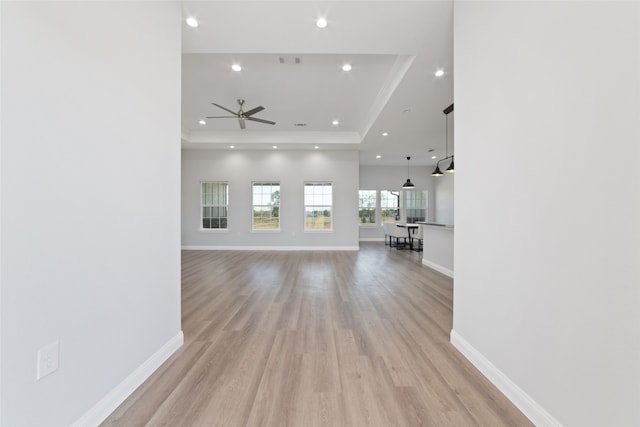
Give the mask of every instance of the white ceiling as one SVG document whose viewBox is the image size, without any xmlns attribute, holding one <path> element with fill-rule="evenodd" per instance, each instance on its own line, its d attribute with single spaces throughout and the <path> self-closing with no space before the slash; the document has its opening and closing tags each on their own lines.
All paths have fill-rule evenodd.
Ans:
<svg viewBox="0 0 640 427">
<path fill-rule="evenodd" d="M 183 67 L 182 110 L 183 148 L 238 149 L 272 149 L 273 144 L 285 149 L 359 149 L 361 164 L 406 165 L 406 156 L 412 156 L 411 165 L 432 165 L 445 154 L 445 116 L 441 111 L 453 102 L 452 1 L 267 1 L 229 1 L 183 1 L 183 19 L 192 16 L 199 20 L 197 29 L 183 24 Z M 206 116 L 227 116 L 226 112 L 211 104 L 215 102 L 234 111 L 238 110 L 237 98 L 245 99 L 244 111 L 260 106 L 266 108 L 253 117 L 276 121 L 275 126 L 247 121 L 247 129 L 241 130 L 236 119 L 205 119 Z M 314 23 L 318 17 L 326 17 L 329 26 L 321 30 Z M 345 72 L 341 68 L 344 63 L 352 63 L 353 71 Z M 230 70 L 234 62 L 243 66 L 240 72 Z M 434 71 L 444 69 L 444 77 L 434 77 Z M 339 126 L 332 125 L 332 120 L 340 120 Z M 198 124 L 204 118 L 207 125 Z M 453 145 L 450 137 L 449 153 Z M 304 122 L 304 127 L 293 125 Z"/>
</svg>

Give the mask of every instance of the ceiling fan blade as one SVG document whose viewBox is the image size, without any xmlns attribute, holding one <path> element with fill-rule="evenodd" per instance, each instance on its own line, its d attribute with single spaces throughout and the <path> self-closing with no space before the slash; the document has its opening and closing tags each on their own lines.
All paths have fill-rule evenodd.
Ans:
<svg viewBox="0 0 640 427">
<path fill-rule="evenodd" d="M 247 117 L 246 120 L 258 122 L 266 124 L 275 125 L 276 123 L 272 121 L 265 120 L 257 118 L 249 117 Z"/>
<path fill-rule="evenodd" d="M 237 119 L 239 120 L 240 127 L 241 129 L 245 129 L 246 127 L 245 123 L 245 119 L 241 118 Z"/>
<path fill-rule="evenodd" d="M 260 106 L 257 107 L 252 109 L 244 113 L 245 116 L 248 117 L 261 111 L 264 110 L 264 107 Z"/>
<path fill-rule="evenodd" d="M 205 118 L 237 118 L 237 116 L 208 116 Z"/>
<path fill-rule="evenodd" d="M 212 103 L 212 105 L 216 106 L 228 112 L 237 116 L 237 113 L 227 108 L 215 103 Z"/>
</svg>

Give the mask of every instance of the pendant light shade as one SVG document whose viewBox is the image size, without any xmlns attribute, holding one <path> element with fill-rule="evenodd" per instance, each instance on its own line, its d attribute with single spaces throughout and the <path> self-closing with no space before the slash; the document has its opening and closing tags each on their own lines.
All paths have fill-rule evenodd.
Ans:
<svg viewBox="0 0 640 427">
<path fill-rule="evenodd" d="M 406 181 L 402 186 L 403 189 L 410 189 L 415 188 L 415 185 L 411 182 L 410 177 L 410 156 L 407 156 L 408 166 L 408 177 Z"/>
<path fill-rule="evenodd" d="M 402 188 L 405 189 L 410 189 L 415 188 L 415 185 L 409 180 L 411 179 L 407 179 L 407 181 L 403 184 Z"/>
<path fill-rule="evenodd" d="M 449 166 L 446 170 L 445 172 L 452 173 L 454 172 L 454 161 L 453 158 Z"/>
<path fill-rule="evenodd" d="M 443 112 L 445 115 L 445 132 L 446 156 L 438 161 L 435 169 L 432 173 L 432 176 L 442 176 L 443 174 L 439 168 L 439 163 L 450 158 L 451 160 L 449 167 L 444 171 L 448 173 L 455 173 L 454 164 L 454 155 L 448 156 L 448 116 L 453 110 L 454 105 L 452 103 L 450 106 L 443 110 Z"/>
</svg>

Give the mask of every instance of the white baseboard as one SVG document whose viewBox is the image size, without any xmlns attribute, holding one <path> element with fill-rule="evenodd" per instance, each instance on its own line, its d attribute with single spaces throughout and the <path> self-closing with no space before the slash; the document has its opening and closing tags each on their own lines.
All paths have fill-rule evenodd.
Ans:
<svg viewBox="0 0 640 427">
<path fill-rule="evenodd" d="M 181 247 L 184 250 L 210 250 L 214 251 L 216 250 L 233 251 L 359 251 L 359 246 L 198 246 L 186 245 Z"/>
<path fill-rule="evenodd" d="M 181 330 L 177 335 L 172 338 L 157 351 L 110 392 L 76 421 L 71 427 L 78 427 L 97 426 L 102 422 L 128 397 L 149 377 L 176 351 L 181 347 L 184 341 L 184 336 Z"/>
<path fill-rule="evenodd" d="M 376 238 L 360 238 L 359 241 L 364 242 L 384 242 L 386 238 L 380 237 Z"/>
<path fill-rule="evenodd" d="M 435 263 L 428 260 L 423 259 L 422 264 L 435 270 L 449 277 L 454 278 L 454 272 L 451 270 L 447 268 Z"/>
<path fill-rule="evenodd" d="M 532 422 L 539 427 L 562 427 L 561 423 L 559 422 L 523 390 L 512 381 L 483 355 L 453 329 L 450 335 L 451 344 L 455 347 L 491 382 Z"/>
</svg>

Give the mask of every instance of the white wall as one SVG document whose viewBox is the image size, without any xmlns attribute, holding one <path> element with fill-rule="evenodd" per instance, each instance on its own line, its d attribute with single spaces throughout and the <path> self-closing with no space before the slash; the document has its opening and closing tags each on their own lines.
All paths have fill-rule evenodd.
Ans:
<svg viewBox="0 0 640 427">
<path fill-rule="evenodd" d="M 434 177 L 434 223 L 454 225 L 454 183 L 455 173 L 443 173 L 445 174 L 439 177 Z M 447 161 L 442 163 L 448 168 L 449 161 Z"/>
<path fill-rule="evenodd" d="M 2 89 L 1 168 L 1 267 L 2 426 L 68 426 L 88 411 L 166 343 L 181 336 L 180 327 L 179 153 L 180 135 L 180 4 L 172 2 L 4 2 L 0 4 L 2 14 L 1 85 Z M 56 340 L 60 342 L 60 363 L 58 371 L 36 382 L 36 350 Z"/>
<path fill-rule="evenodd" d="M 407 180 L 407 168 L 398 166 L 360 166 L 359 173 L 361 190 L 385 190 L 402 191 L 402 184 Z M 431 176 L 433 168 L 422 166 L 415 166 L 410 168 L 411 180 L 415 185 L 417 190 L 428 191 L 428 220 L 433 222 L 434 214 L 434 182 L 435 178 Z M 384 232 L 380 223 L 379 227 L 364 226 L 360 228 L 359 235 L 360 239 L 367 240 L 375 239 L 384 240 Z M 400 213 L 406 216 L 403 209 Z"/>
<path fill-rule="evenodd" d="M 262 151 L 182 150 L 182 246 L 187 247 L 234 247 L 325 248 L 358 249 L 358 151 L 302 151 L 268 150 Z M 333 232 L 304 232 L 304 207 L 303 194 L 305 181 L 329 181 L 333 183 Z M 251 187 L 252 181 L 279 181 L 281 186 L 281 232 L 252 232 L 252 192 Z M 225 181 L 229 183 L 229 214 L 228 231 L 200 231 L 200 181 Z"/>
<path fill-rule="evenodd" d="M 2 57 L 1 53 L 2 41 L 2 33 L 1 28 L 3 7 L 0 4 L 0 189 L 2 189 L 2 178 L 3 174 L 2 165 L 2 157 L 3 146 L 2 141 L 3 137 L 2 124 L 2 79 Z M 2 305 L 2 280 L 3 276 L 2 267 L 2 233 L 3 222 L 2 219 L 2 198 L 0 192 L 0 310 Z M 2 323 L 2 316 L 0 311 L 0 425 L 2 425 L 2 387 L 2 356 L 3 352 L 1 335 L 3 330 Z"/>
<path fill-rule="evenodd" d="M 469 2 L 455 2 L 454 21 L 456 146 L 454 333 L 469 354 L 482 355 L 486 366 L 502 372 L 512 383 L 502 381 L 516 394 L 527 395 L 535 401 L 523 404 L 541 426 L 556 421 L 568 426 L 640 426 L 640 285 L 640 152 L 640 4 L 633 2 Z"/>
</svg>

